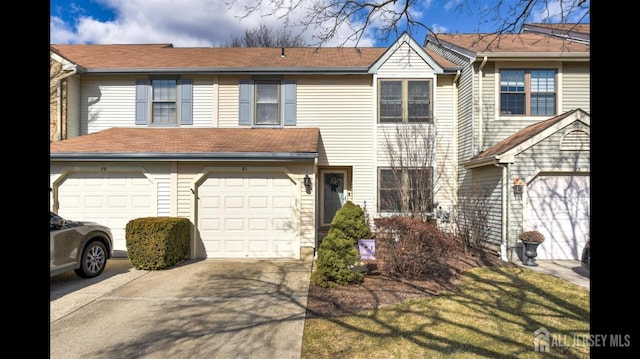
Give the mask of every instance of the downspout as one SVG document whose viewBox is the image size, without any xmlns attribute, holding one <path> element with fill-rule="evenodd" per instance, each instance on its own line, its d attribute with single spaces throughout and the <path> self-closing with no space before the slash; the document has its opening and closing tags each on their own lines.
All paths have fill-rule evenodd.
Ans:
<svg viewBox="0 0 640 359">
<path fill-rule="evenodd" d="M 479 67 L 478 74 L 479 72 L 479 87 L 478 92 L 479 96 L 479 123 L 478 152 L 483 151 L 483 97 L 482 91 L 483 87 L 482 81 L 483 75 L 483 69 L 486 64 L 488 60 L 487 56 L 484 56 L 483 60 Z"/>
<path fill-rule="evenodd" d="M 502 217 L 501 236 L 500 255 L 502 260 L 506 262 L 510 261 L 509 257 L 512 256 L 508 252 L 509 249 L 508 246 L 509 220 L 509 214 L 511 207 L 511 197 L 512 197 L 509 193 L 509 185 L 508 176 L 510 172 L 510 163 L 507 163 L 507 165 L 501 167 L 503 168 L 502 175 L 502 196 L 507 200 L 503 201 L 504 205 L 502 205 Z"/>
<path fill-rule="evenodd" d="M 63 101 L 62 90 L 62 86 L 63 80 L 69 77 L 74 75 L 78 72 L 77 65 L 73 65 L 73 69 L 69 72 L 63 75 L 57 79 L 57 84 L 56 88 L 58 100 L 57 117 L 56 127 L 57 137 L 58 141 L 62 140 L 62 105 Z"/>
<path fill-rule="evenodd" d="M 453 107 L 455 109 L 453 112 L 453 133 L 456 140 L 452 141 L 453 145 L 453 152 L 456 163 L 453 167 L 453 172 L 452 174 L 455 181 L 455 188 L 459 188 L 460 184 L 459 172 L 460 174 L 459 163 L 460 159 L 458 149 L 459 151 L 459 131 L 459 108 L 458 110 L 459 102 L 459 79 L 461 75 L 461 70 L 457 70 L 456 74 L 453 81 L 454 94 L 453 99 L 454 102 Z M 458 204 L 458 190 L 452 192 L 453 200 L 450 206 L 454 204 Z M 453 208 L 449 207 L 449 213 L 453 213 Z"/>
</svg>

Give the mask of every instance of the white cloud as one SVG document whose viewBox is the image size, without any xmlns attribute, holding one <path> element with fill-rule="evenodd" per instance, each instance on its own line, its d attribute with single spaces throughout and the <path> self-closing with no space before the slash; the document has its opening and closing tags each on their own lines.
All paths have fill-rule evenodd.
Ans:
<svg viewBox="0 0 640 359">
<path fill-rule="evenodd" d="M 285 20 L 276 16 L 265 16 L 274 8 L 268 7 L 273 1 L 266 0 L 261 10 L 252 13 L 245 17 L 244 5 L 254 5 L 259 2 L 252 0 L 236 0 L 233 5 L 226 5 L 232 1 L 224 0 L 99 0 L 97 1 L 114 12 L 115 18 L 103 20 L 92 17 L 84 8 L 72 8 L 73 22 L 63 23 L 60 17 L 54 16 L 50 17 L 50 43 L 91 43 L 104 44 L 127 43 L 172 43 L 175 47 L 196 46 L 220 46 L 235 37 L 243 36 L 246 29 L 257 29 L 261 23 L 274 30 L 279 30 L 284 27 Z M 336 46 L 341 43 L 349 30 L 346 25 L 339 30 L 337 38 L 325 46 Z M 289 13 L 289 24 L 293 24 L 305 14 L 304 9 L 296 9 Z M 306 42 L 314 44 L 313 31 L 306 31 L 301 35 Z M 359 46 L 370 46 L 375 42 L 368 36 L 360 41 Z M 291 35 L 296 36 L 302 29 L 290 26 Z M 354 45 L 348 42 L 345 46 Z"/>
</svg>

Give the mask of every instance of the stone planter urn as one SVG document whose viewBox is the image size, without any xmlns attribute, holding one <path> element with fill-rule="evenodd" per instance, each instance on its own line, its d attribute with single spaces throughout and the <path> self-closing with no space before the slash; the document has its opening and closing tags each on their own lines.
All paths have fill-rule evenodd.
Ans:
<svg viewBox="0 0 640 359">
<path fill-rule="evenodd" d="M 544 236 L 540 232 L 536 231 L 525 231 L 520 234 L 519 238 L 523 243 L 523 265 L 530 266 L 537 266 L 539 265 L 534 261 L 537 256 L 537 249 L 538 245 L 544 241 Z"/>
</svg>

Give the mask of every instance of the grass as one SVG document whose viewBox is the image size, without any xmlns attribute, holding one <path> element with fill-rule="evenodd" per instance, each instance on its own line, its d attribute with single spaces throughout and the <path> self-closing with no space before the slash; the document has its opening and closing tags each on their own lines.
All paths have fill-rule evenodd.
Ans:
<svg viewBox="0 0 640 359">
<path fill-rule="evenodd" d="M 420 300 L 411 300 L 398 304 L 343 317 L 306 319 L 304 329 L 301 358 L 466 358 L 589 358 L 589 347 L 581 338 L 588 337 L 590 329 L 590 299 L 588 290 L 555 277 L 523 268 L 484 268 L 471 269 L 465 273 L 465 277 L 453 292 L 442 292 L 436 297 Z M 548 330 L 548 352 L 535 352 L 534 347 L 534 332 L 542 327 Z"/>
</svg>

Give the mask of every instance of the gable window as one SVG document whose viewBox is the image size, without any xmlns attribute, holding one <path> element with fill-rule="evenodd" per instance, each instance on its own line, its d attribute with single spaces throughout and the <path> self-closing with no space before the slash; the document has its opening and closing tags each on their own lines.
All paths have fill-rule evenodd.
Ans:
<svg viewBox="0 0 640 359">
<path fill-rule="evenodd" d="M 432 94 L 431 87 L 431 80 L 379 80 L 379 123 L 432 123 L 431 110 L 431 98 Z"/>
<path fill-rule="evenodd" d="M 433 210 L 433 205 L 432 168 L 429 167 L 415 169 L 403 168 L 384 168 L 380 169 L 378 174 L 379 190 L 378 194 L 379 208 L 381 212 L 388 212 L 408 214 L 425 214 Z"/>
<path fill-rule="evenodd" d="M 165 126 L 192 125 L 193 93 L 193 82 L 189 79 L 161 78 L 157 79 L 136 80 L 136 116 L 135 121 L 136 125 Z"/>
<path fill-rule="evenodd" d="M 290 126 L 296 124 L 296 82 L 276 79 L 259 79 L 255 80 L 243 80 L 239 82 L 239 125 L 259 127 L 273 127 Z"/>
<path fill-rule="evenodd" d="M 556 69 L 504 69 L 500 71 L 500 113 L 503 115 L 516 115 L 539 116 L 556 115 Z"/>
</svg>

